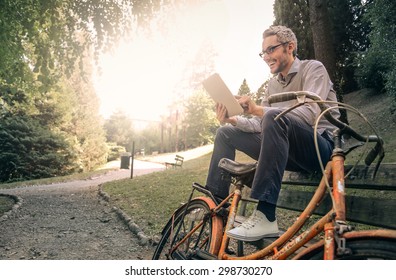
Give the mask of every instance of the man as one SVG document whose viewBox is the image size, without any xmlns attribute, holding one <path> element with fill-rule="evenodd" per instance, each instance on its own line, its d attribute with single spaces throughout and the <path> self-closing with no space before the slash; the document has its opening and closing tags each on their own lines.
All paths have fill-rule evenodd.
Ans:
<svg viewBox="0 0 396 280">
<path fill-rule="evenodd" d="M 249 97 L 243 96 L 238 101 L 244 108 L 246 114 L 251 114 L 253 118 L 246 118 L 239 116 L 228 118 L 226 108 L 221 104 L 217 104 L 216 112 L 218 120 L 224 124 L 229 124 L 219 128 L 216 134 L 215 142 L 207 179 L 207 187 L 218 197 L 223 198 L 228 195 L 230 180 L 222 178 L 218 165 L 221 158 L 235 159 L 235 150 L 241 151 L 258 161 L 256 172 L 252 185 L 251 197 L 259 201 L 257 207 L 252 216 L 239 226 L 228 231 L 228 235 L 233 238 L 244 241 L 254 241 L 266 237 L 279 235 L 275 211 L 284 171 L 313 171 L 320 170 L 320 165 L 314 145 L 314 127 L 316 119 L 320 113 L 319 107 L 315 104 L 306 104 L 281 117 L 277 122 L 273 119 L 286 108 L 290 107 L 295 101 L 284 102 L 275 104 L 271 108 L 267 101 L 268 96 L 277 93 L 291 91 L 309 91 L 317 94 L 324 100 L 336 101 L 336 95 L 333 89 L 333 85 L 323 64 L 315 60 L 300 60 L 296 57 L 297 49 L 297 40 L 295 35 L 289 28 L 282 26 L 272 26 L 263 33 L 262 51 L 260 55 L 269 67 L 272 74 L 277 74 L 269 82 L 268 88 L 261 106 L 256 105 Z M 333 147 L 331 135 L 334 128 L 327 120 L 321 119 L 318 126 L 318 143 L 322 160 L 325 164 L 330 158 Z M 336 117 L 340 116 L 337 109 L 331 113 Z"/>
</svg>

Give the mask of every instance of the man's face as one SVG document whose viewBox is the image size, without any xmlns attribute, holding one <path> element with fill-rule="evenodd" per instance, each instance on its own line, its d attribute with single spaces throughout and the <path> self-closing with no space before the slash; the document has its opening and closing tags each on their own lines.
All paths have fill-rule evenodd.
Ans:
<svg viewBox="0 0 396 280">
<path fill-rule="evenodd" d="M 281 44 L 275 35 L 267 37 L 263 41 L 262 46 L 263 54 L 263 58 L 269 67 L 272 74 L 282 73 L 285 77 L 293 61 L 292 53 L 289 49 L 289 43 L 285 43 Z"/>
</svg>

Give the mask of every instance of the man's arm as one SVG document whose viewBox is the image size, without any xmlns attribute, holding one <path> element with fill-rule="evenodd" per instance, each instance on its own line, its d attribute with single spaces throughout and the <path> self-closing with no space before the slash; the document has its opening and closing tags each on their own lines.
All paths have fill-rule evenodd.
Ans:
<svg viewBox="0 0 396 280">
<path fill-rule="evenodd" d="M 217 118 L 220 122 L 222 124 L 228 123 L 231 124 L 236 127 L 245 132 L 250 132 L 252 133 L 261 131 L 261 117 L 257 117 L 247 118 L 240 116 L 228 117 L 227 115 L 227 111 L 224 105 L 220 104 L 217 104 L 216 108 L 216 112 Z"/>
</svg>

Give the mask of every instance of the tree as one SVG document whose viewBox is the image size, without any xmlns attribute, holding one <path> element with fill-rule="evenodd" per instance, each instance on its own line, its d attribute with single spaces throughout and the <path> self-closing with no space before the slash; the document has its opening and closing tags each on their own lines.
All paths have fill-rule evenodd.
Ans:
<svg viewBox="0 0 396 280">
<path fill-rule="evenodd" d="M 105 120 L 104 126 L 106 133 L 107 142 L 112 142 L 125 147 L 128 150 L 130 150 L 131 142 L 132 144 L 134 134 L 132 120 L 123 112 L 120 110 L 111 115 L 109 119 Z"/>
<path fill-rule="evenodd" d="M 69 109 L 61 115 L 68 116 L 66 122 L 57 127 L 67 133 L 77 154 L 78 162 L 80 167 L 80 171 L 89 171 L 100 166 L 106 162 L 108 149 L 106 143 L 106 138 L 103 126 L 103 121 L 99 114 L 99 99 L 94 90 L 90 77 L 92 73 L 92 62 L 87 58 L 92 56 L 87 55 L 84 61 L 86 77 L 77 66 L 71 75 L 72 76 L 64 81 L 64 87 L 62 97 L 65 98 L 66 92 L 70 92 L 70 101 L 71 105 Z"/>
<path fill-rule="evenodd" d="M 358 70 L 357 74 L 361 86 L 373 88 L 376 92 L 381 93 L 385 91 L 395 98 L 391 108 L 392 112 L 396 112 L 396 71 L 394 66 L 396 62 L 396 19 L 394 15 L 396 4 L 394 1 L 380 0 L 368 2 L 367 11 L 364 18 L 366 22 L 370 23 L 371 32 L 369 33 L 369 37 L 371 45 L 367 50 L 361 53 L 357 60 Z"/>
<path fill-rule="evenodd" d="M 186 115 L 184 121 L 186 129 L 186 141 L 185 146 L 188 148 L 192 148 L 204 145 L 205 144 L 212 143 L 213 141 L 218 124 L 215 114 L 214 108 L 214 104 L 213 100 L 209 97 L 207 93 L 203 91 L 197 91 L 189 98 L 186 104 Z"/>
<path fill-rule="evenodd" d="M 263 83 L 258 89 L 257 91 L 253 96 L 253 98 L 257 104 L 261 104 L 262 101 L 264 97 L 265 92 L 268 87 L 269 79 Z"/>
<path fill-rule="evenodd" d="M 367 49 L 369 43 L 368 39 L 369 25 L 362 20 L 363 16 L 362 16 L 366 11 L 366 4 L 362 4 L 362 1 L 358 0 L 351 0 L 347 1 L 341 0 L 335 0 L 331 1 L 328 1 L 328 10 L 330 19 L 333 27 L 332 31 L 334 46 L 336 57 L 336 74 L 335 78 L 336 84 L 336 92 L 342 94 L 351 92 L 359 88 L 355 76 L 356 66 L 354 62 L 358 53 Z M 371 0 L 364 2 L 367 3 L 371 1 Z"/>
<path fill-rule="evenodd" d="M 292 29 L 296 35 L 298 39 L 298 56 L 303 59 L 311 59 L 315 57 L 314 53 L 311 24 L 309 18 L 309 11 L 308 4 L 306 0 L 275 0 L 274 5 L 275 25 L 284 25 Z"/>
<path fill-rule="evenodd" d="M 335 51 L 332 33 L 332 28 L 329 17 L 328 13 L 327 0 L 309 0 L 309 4 L 310 26 L 311 24 L 313 42 L 315 53 L 315 58 L 323 63 L 326 68 L 331 80 L 335 82 L 336 64 Z"/>
<path fill-rule="evenodd" d="M 0 181 L 7 182 L 22 180 L 42 178 L 65 175 L 78 169 L 75 163 L 75 154 L 64 136 L 60 133 L 56 133 L 49 130 L 44 127 L 37 121 L 27 116 L 21 115 L 15 116 L 7 116 L 1 119 L 0 126 Z"/>
<path fill-rule="evenodd" d="M 29 69 L 33 67 L 36 77 L 32 78 L 42 83 L 40 90 L 44 91 L 57 80 L 57 73 L 60 69 L 63 73 L 71 74 L 77 60 L 83 58 L 84 51 L 89 47 L 94 46 L 96 58 L 101 51 L 109 49 L 137 23 L 143 24 L 160 9 L 160 4 L 164 4 L 170 1 L 150 0 L 145 1 L 135 0 L 96 0 L 86 1 L 64 0 L 2 0 L 0 4 L 0 31 L 2 43 L 2 49 L 0 53 L 0 77 L 10 84 L 20 86 L 25 82 L 20 77 L 29 76 L 34 76 Z"/>
<path fill-rule="evenodd" d="M 247 95 L 251 94 L 251 92 L 246 80 L 247 79 L 244 79 L 238 91 L 238 95 L 240 96 Z"/>
<path fill-rule="evenodd" d="M 343 98 L 341 93 L 336 73 L 337 74 L 335 45 L 333 39 L 334 36 L 332 35 L 333 29 L 329 16 L 328 5 L 327 0 L 309 0 L 309 8 L 310 22 L 312 30 L 314 47 L 315 53 L 315 58 L 323 63 L 329 75 L 331 80 L 334 83 L 338 101 L 342 102 Z M 345 110 L 341 110 L 341 120 L 347 123 L 347 116 Z"/>
<path fill-rule="evenodd" d="M 150 123 L 146 128 L 142 130 L 137 132 L 137 136 L 135 138 L 135 146 L 138 152 L 138 150 L 140 150 L 144 149 L 145 153 L 149 153 L 150 154 L 153 152 L 157 152 L 161 151 L 161 124 L 157 123 Z"/>
</svg>

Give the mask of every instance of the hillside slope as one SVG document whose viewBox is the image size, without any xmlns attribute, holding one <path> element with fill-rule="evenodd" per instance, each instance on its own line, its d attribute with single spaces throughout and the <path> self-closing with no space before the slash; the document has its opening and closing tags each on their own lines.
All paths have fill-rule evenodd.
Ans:
<svg viewBox="0 0 396 280">
<path fill-rule="evenodd" d="M 390 97 L 384 94 L 380 95 L 376 95 L 370 94 L 370 91 L 366 90 L 360 90 L 348 94 L 344 96 L 344 103 L 352 106 L 359 110 L 364 115 L 377 131 L 379 135 L 383 138 L 385 145 L 385 151 L 386 153 L 384 162 L 391 163 L 396 163 L 396 119 L 391 114 L 389 109 L 391 101 Z M 358 130 L 358 132 L 365 131 L 370 134 L 374 133 L 370 130 L 368 125 L 364 123 L 364 121 L 355 114 L 351 112 L 348 112 L 348 119 L 352 127 Z"/>
</svg>

